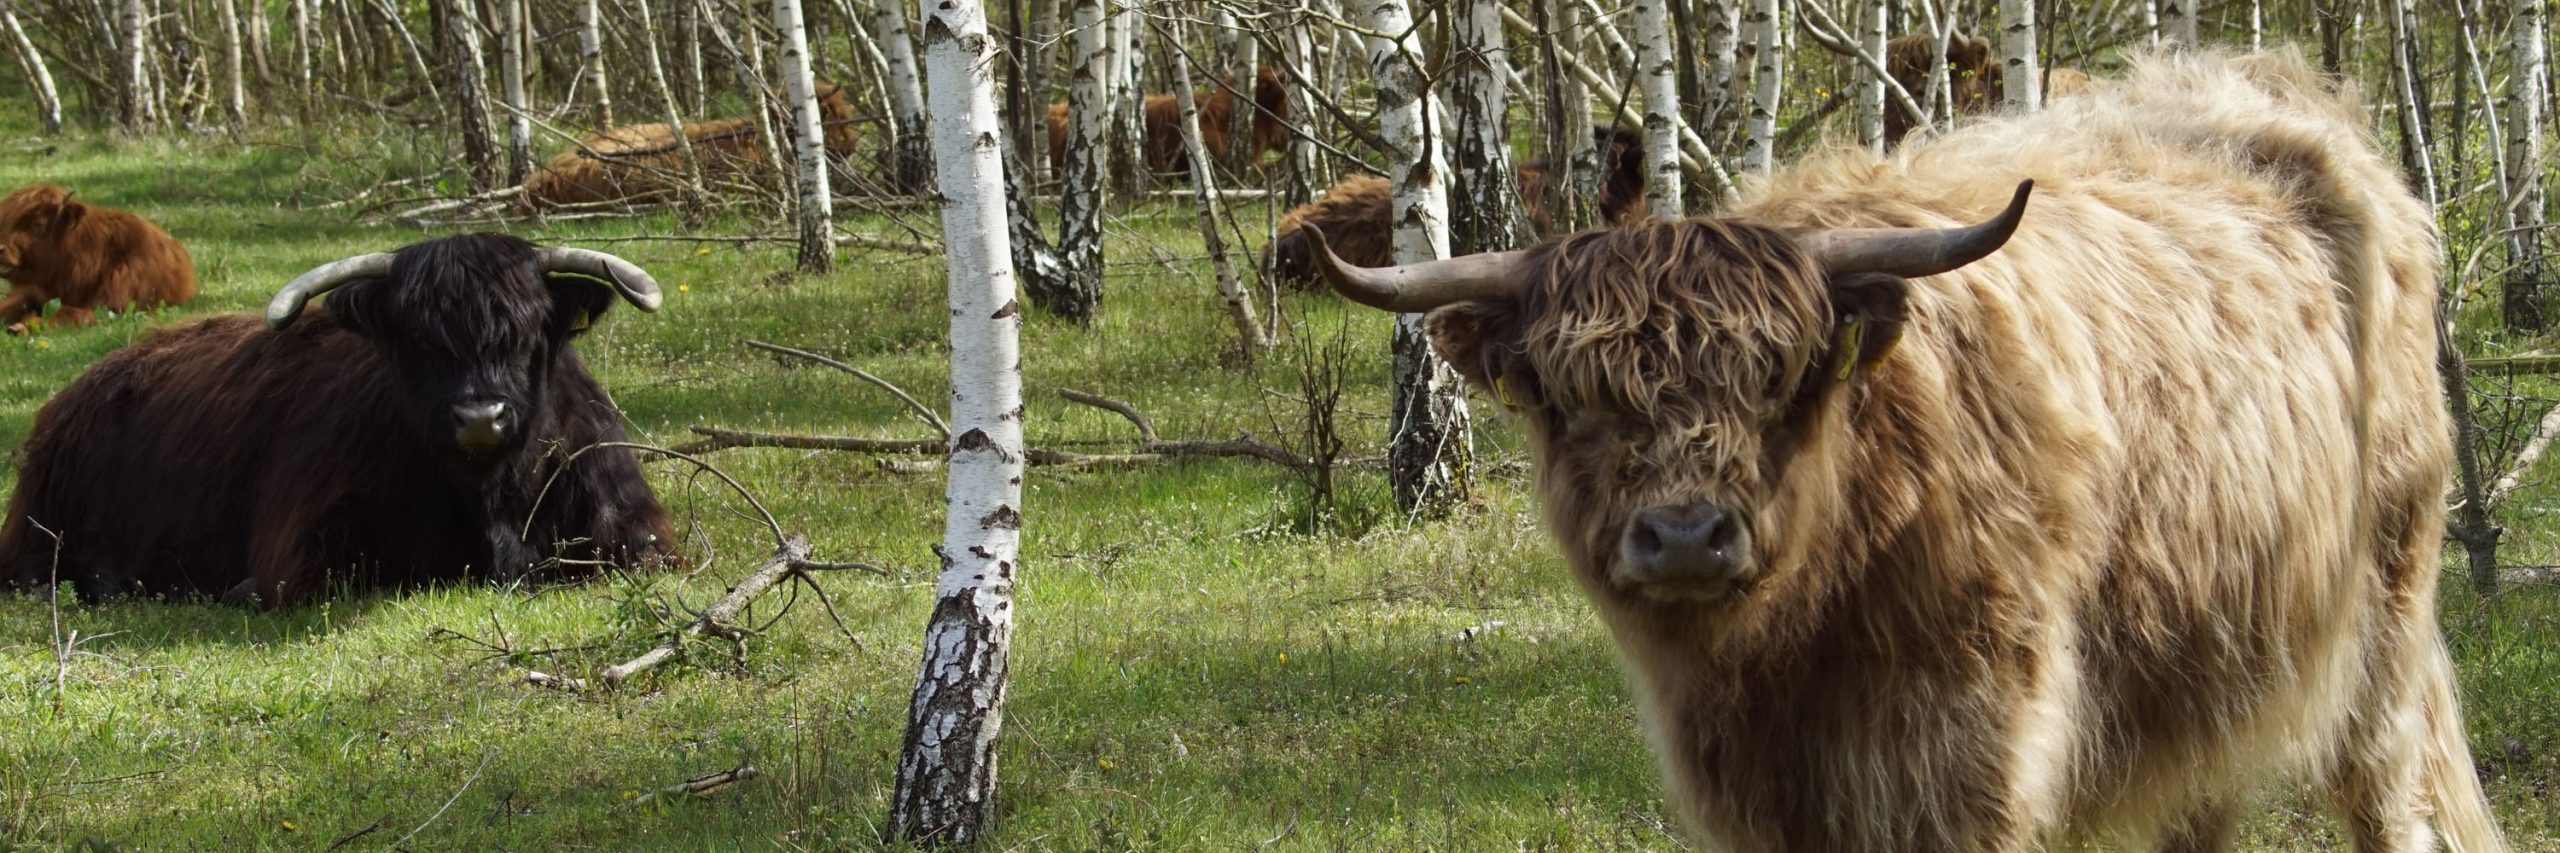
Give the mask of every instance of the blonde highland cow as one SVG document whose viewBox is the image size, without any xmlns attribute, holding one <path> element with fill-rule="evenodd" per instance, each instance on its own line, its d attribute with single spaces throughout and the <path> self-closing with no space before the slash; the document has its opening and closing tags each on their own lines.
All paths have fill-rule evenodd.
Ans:
<svg viewBox="0 0 2560 853">
<path fill-rule="evenodd" d="M 1547 524 L 1626 659 L 1674 809 L 1707 849 L 1743 851 L 2020 851 L 2092 841 L 2176 850 L 2224 850 L 2251 797 L 2276 779 L 2306 779 L 2333 804 L 2361 853 L 2428 850 L 2439 832 L 2460 852 L 2502 849 L 2468 756 L 2449 660 L 2433 618 L 2450 435 L 2434 367 L 2438 245 L 2430 216 L 2379 153 L 2357 97 L 2288 53 L 2138 57 L 2129 75 L 2031 116 L 1995 117 L 1889 155 L 1829 151 L 1771 177 L 1726 216 L 1581 233 L 1526 250 L 1379 270 L 1344 267 L 1317 243 L 1336 288 L 1369 306 L 1430 313 L 1437 351 L 1528 422 Z"/>
</svg>

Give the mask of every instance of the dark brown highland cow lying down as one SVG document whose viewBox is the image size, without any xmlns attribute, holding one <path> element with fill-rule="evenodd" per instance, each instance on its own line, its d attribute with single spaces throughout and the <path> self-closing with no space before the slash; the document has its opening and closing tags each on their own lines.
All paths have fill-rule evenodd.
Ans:
<svg viewBox="0 0 2560 853">
<path fill-rule="evenodd" d="M 623 439 L 619 414 L 569 344 L 617 301 L 654 311 L 660 291 L 649 275 L 619 258 L 589 250 L 537 247 L 511 236 L 483 234 L 452 237 L 323 265 L 293 280 L 272 300 L 265 317 L 230 313 L 156 331 L 101 360 L 39 410 L 0 537 L 0 579 L 35 587 L 57 575 L 90 599 L 128 593 L 209 594 L 276 605 L 309 599 L 337 583 L 401 585 L 460 578 L 514 579 L 553 560 L 648 562 L 676 559 L 672 528 L 628 449 L 580 449 Z"/>
<path fill-rule="evenodd" d="M 1178 127 L 1179 109 L 1174 94 L 1154 94 L 1144 97 L 1143 131 L 1146 169 L 1155 173 L 1188 171 L 1188 153 Z M 1262 67 L 1256 77 L 1251 162 L 1259 164 L 1269 152 L 1278 151 L 1288 142 L 1290 110 L 1286 86 L 1277 68 Z M 1205 148 L 1214 155 L 1225 150 L 1237 98 L 1225 86 L 1209 86 L 1195 90 L 1195 104 Z M 1067 103 L 1051 103 L 1046 116 L 1050 161 L 1053 170 L 1062 171 L 1067 140 Z"/>
<path fill-rule="evenodd" d="M 1546 526 L 1626 661 L 1673 808 L 1703 850 L 2013 853 L 2049 849 L 2227 850 L 2256 793 L 2278 778 L 2309 781 L 2360 853 L 2432 850 L 2431 828 L 2468 853 L 2503 849 L 2469 756 L 2451 664 L 2435 619 L 2452 436 L 2436 372 L 2439 243 L 2430 211 L 2406 189 L 2357 96 L 2289 51 L 2240 58 L 2207 52 L 2135 56 L 2130 76 L 2022 116 L 1997 116 L 1878 156 L 1838 148 L 1761 180 L 1727 216 L 1589 230 L 1530 249 L 1376 270 L 1347 267 L 1315 245 L 1335 288 L 1364 305 L 1427 316 L 1435 351 L 1525 421 Z"/>
<path fill-rule="evenodd" d="M 1319 266 L 1301 227 L 1312 224 L 1321 228 L 1343 261 L 1360 266 L 1382 266 L 1393 263 L 1392 188 L 1385 177 L 1362 173 L 1340 180 L 1314 201 L 1287 211 L 1279 221 L 1273 242 L 1264 249 L 1262 264 L 1268 278 L 1304 287 L 1317 281 Z M 1615 225 L 1641 216 L 1645 195 L 1641 135 L 1626 128 L 1606 128 L 1593 131 L 1607 168 L 1595 206 L 1600 222 Z M 1539 235 L 1554 234 L 1551 218 L 1552 167 L 1542 158 L 1515 165 L 1522 206 Z"/>
<path fill-rule="evenodd" d="M 673 196 L 685 173 L 685 165 L 669 124 L 619 126 L 593 135 L 552 158 L 526 180 L 516 206 L 527 210 L 606 202 L 664 201 Z M 762 186 L 778 186 L 784 169 L 775 169 L 754 118 L 743 117 L 685 123 L 685 132 L 709 190 L 741 182 Z M 825 81 L 817 81 L 825 147 L 831 158 L 840 159 L 853 155 L 858 140 L 852 105 L 842 87 Z M 782 110 L 768 116 L 777 128 L 791 128 L 793 118 Z"/>
<path fill-rule="evenodd" d="M 27 319 L 55 299 L 60 301 L 52 322 L 64 325 L 88 325 L 97 310 L 121 311 L 187 303 L 197 292 L 197 280 L 187 251 L 161 228 L 131 213 L 92 206 L 74 199 L 70 191 L 52 184 L 34 184 L 0 198 L 0 278 L 8 281 L 5 298 L 0 298 L 0 324 L 12 332 L 25 332 Z"/>
</svg>

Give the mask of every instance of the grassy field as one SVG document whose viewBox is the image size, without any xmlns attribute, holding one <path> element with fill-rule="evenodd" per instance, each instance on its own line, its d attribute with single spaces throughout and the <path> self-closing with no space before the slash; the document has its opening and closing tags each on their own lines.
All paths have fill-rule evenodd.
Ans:
<svg viewBox="0 0 2560 853">
<path fill-rule="evenodd" d="M 316 850 L 363 831 L 342 849 L 870 849 L 878 840 L 931 589 L 941 477 L 884 470 L 868 456 L 736 449 L 714 456 L 827 559 L 865 559 L 896 567 L 888 579 L 843 573 L 824 579 L 842 626 L 806 594 L 765 604 L 742 667 L 714 648 L 615 692 L 568 694 L 523 685 L 526 668 L 584 676 L 651 646 L 670 606 L 706 603 L 762 553 L 762 531 L 716 483 L 671 465 L 652 466 L 653 483 L 681 518 L 700 570 L 529 593 L 478 588 L 358 596 L 280 613 L 151 601 L 63 607 L 8 593 L 0 607 L 0 848 Z M 1536 528 L 1518 466 L 1488 465 L 1479 506 L 1453 520 L 1411 524 L 1390 512 L 1376 470 L 1350 471 L 1332 516 L 1310 524 L 1304 485 L 1268 464 L 1204 461 L 1123 469 L 1037 470 L 1027 480 L 1025 553 L 996 849 L 1678 850 L 1605 636 Z M 812 349 L 852 362 L 935 402 L 944 388 L 941 258 L 848 249 L 836 275 L 790 278 L 782 245 L 591 241 L 642 263 L 673 291 L 661 314 L 614 313 L 581 346 L 646 442 L 683 443 L 694 425 L 903 438 L 926 437 L 896 401 L 846 376 L 746 349 L 747 338 Z M 313 264 L 442 232 L 356 224 L 348 211 L 313 208 L 440 152 L 393 147 L 372 163 L 336 137 L 39 144 L 20 133 L 0 139 L 0 188 L 46 179 L 154 218 L 189 244 L 206 285 L 197 305 L 0 343 L 0 448 L 21 445 L 36 407 L 90 362 L 154 326 L 259 305 L 280 282 Z M 1294 439 L 1303 369 L 1337 339 L 1351 352 L 1343 419 L 1354 456 L 1374 453 L 1383 432 L 1386 319 L 1310 295 L 1283 302 L 1299 342 L 1249 367 L 1238 365 L 1184 206 L 1124 209 L 1101 322 L 1077 329 L 1035 315 L 1024 340 L 1033 443 L 1127 439 L 1125 422 L 1054 396 L 1069 387 L 1135 402 L 1170 437 Z M 2541 587 L 2482 604 L 2449 589 L 2445 617 L 2463 669 L 2475 745 L 2498 762 L 2491 784 L 2510 831 L 2525 849 L 2559 849 L 2557 599 Z M 2247 827 L 2251 849 L 2324 850 L 2341 846 L 2333 822 L 2280 791 Z M 684 225 L 666 217 L 507 228 L 538 242 L 741 232 L 749 222 Z M 634 801 L 642 793 L 743 765 L 763 774 L 702 799 Z M 1511 425 L 1488 417 L 1478 444 L 1489 462 L 1518 458 Z M 875 215 L 853 229 L 895 233 Z"/>
</svg>

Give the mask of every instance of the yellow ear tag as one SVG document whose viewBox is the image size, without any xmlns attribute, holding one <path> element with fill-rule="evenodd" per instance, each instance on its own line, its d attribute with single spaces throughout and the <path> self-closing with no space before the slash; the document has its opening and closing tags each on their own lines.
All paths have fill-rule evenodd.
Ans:
<svg viewBox="0 0 2560 853">
<path fill-rule="evenodd" d="M 589 328 L 591 324 L 593 315 L 588 312 L 581 312 L 575 319 L 569 327 L 569 331 L 575 332 L 585 330 Z"/>
<path fill-rule="evenodd" d="M 1847 380 L 1858 361 L 1858 352 L 1861 335 L 1861 320 L 1852 319 L 1840 330 L 1835 350 L 1838 354 L 1838 365 L 1836 379 Z"/>
<path fill-rule="evenodd" d="M 1497 376 L 1493 379 L 1492 386 L 1497 402 L 1507 407 L 1517 408 L 1517 404 L 1514 396 L 1509 389 L 1506 376 Z"/>
</svg>

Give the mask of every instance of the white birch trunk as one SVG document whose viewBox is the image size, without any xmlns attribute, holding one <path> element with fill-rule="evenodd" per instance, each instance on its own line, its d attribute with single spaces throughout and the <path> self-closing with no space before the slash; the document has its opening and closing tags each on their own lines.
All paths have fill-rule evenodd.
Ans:
<svg viewBox="0 0 2560 853">
<path fill-rule="evenodd" d="M 1455 106 L 1454 156 L 1460 201 L 1450 210 L 1452 252 L 1460 255 L 1513 249 L 1533 238 L 1522 215 L 1509 154 L 1509 128 L 1506 120 L 1509 55 L 1499 0 L 1466 0 L 1454 8 L 1454 49 L 1448 79 Z M 1659 4 L 1666 0 L 1643 0 Z"/>
<path fill-rule="evenodd" d="M 2506 208 L 2512 266 L 2507 285 L 2508 325 L 2535 331 L 2547 327 L 2550 312 L 2541 289 L 2547 268 L 2542 250 L 2544 207 L 2544 106 L 2547 61 L 2543 31 L 2547 0 L 2515 0 L 2511 12 L 2512 57 L 2506 120 Z"/>
<path fill-rule="evenodd" d="M 2032 3 L 2024 2 L 2001 3 L 2002 49 L 2004 56 L 2003 104 L 2021 113 L 2040 110 L 2042 81 L 2038 65 L 2037 40 Z M 2185 44 L 2193 44 L 2191 31 Z"/>
<path fill-rule="evenodd" d="M 2249 0 L 2249 18 L 2248 29 L 2250 49 L 2256 51 L 2263 49 L 2264 22 L 2263 13 L 2263 4 L 2258 0 Z"/>
<path fill-rule="evenodd" d="M 1560 53 L 1566 56 L 1581 54 L 1587 41 L 1588 20 L 1581 5 L 1570 0 L 1541 0 L 1541 8 L 1552 8 L 1557 17 L 1539 24 L 1553 34 L 1541 43 L 1541 52 L 1553 90 L 1550 107 L 1557 117 L 1551 124 L 1550 161 L 1562 165 L 1548 200 L 1550 218 L 1559 234 L 1591 226 L 1596 218 L 1595 207 L 1604 168 L 1603 154 L 1594 138 L 1594 125 L 1589 111 L 1590 92 L 1579 76 L 1565 71 Z"/>
<path fill-rule="evenodd" d="M 1669 0 L 1634 0 L 1629 8 L 1636 49 L 1636 73 L 1644 100 L 1645 155 L 1648 212 L 1658 219 L 1679 219 L 1685 215 L 1677 130 L 1681 121 L 1679 92 Z"/>
<path fill-rule="evenodd" d="M 1105 31 L 1111 53 L 1111 71 L 1108 81 L 1110 97 L 1114 103 L 1110 114 L 1113 141 L 1106 148 L 1112 159 L 1106 178 L 1115 189 L 1134 197 L 1146 189 L 1154 164 L 1148 162 L 1144 123 L 1144 101 L 1139 79 L 1139 63 L 1142 57 L 1137 40 L 1140 13 L 1133 4 L 1119 3 L 1112 11 Z"/>
<path fill-rule="evenodd" d="M 444 0 L 450 89 L 460 106 L 460 132 L 466 167 L 470 175 L 472 194 L 477 195 L 491 190 L 494 179 L 494 160 L 483 79 L 483 58 L 480 50 L 477 25 L 472 16 L 472 0 Z M 305 0 L 301 7 L 307 12 L 310 4 Z"/>
<path fill-rule="evenodd" d="M 648 0 L 634 0 L 642 27 L 645 60 L 653 84 L 660 97 L 663 114 L 669 126 L 685 173 L 686 185 L 684 190 L 689 199 L 699 202 L 704 191 L 702 171 L 684 124 L 681 107 L 665 69 L 658 43 L 657 30 Z"/>
<path fill-rule="evenodd" d="M 1281 210 L 1312 201 L 1316 188 L 1330 185 L 1312 136 L 1321 132 L 1323 118 L 1315 101 L 1314 87 L 1297 82 L 1302 75 L 1305 80 L 1321 80 L 1313 22 L 1285 29 L 1282 34 L 1287 46 L 1283 79 L 1289 82 L 1288 95 L 1293 122 L 1308 132 L 1291 134 L 1286 149 L 1288 167 Z M 1331 4 L 1321 2 L 1317 4 L 1320 11 Z"/>
<path fill-rule="evenodd" d="M 1103 271 L 1102 218 L 1109 152 L 1107 148 L 1113 114 L 1124 107 L 1108 88 L 1120 62 L 1117 53 L 1121 44 L 1112 31 L 1103 0 L 1073 0 L 1069 21 L 1073 33 L 1068 96 L 1067 137 L 1061 173 L 1061 234 L 1057 249 L 1061 273 L 1055 281 L 1043 283 L 1048 289 L 1033 294 L 1043 307 L 1077 322 L 1089 322 L 1098 307 Z"/>
<path fill-rule="evenodd" d="M 909 193 L 920 191 L 930 185 L 932 156 L 926 126 L 926 108 L 919 80 L 914 45 L 905 11 L 899 0 L 875 0 L 873 31 L 887 65 L 887 79 L 883 81 L 892 96 L 889 128 L 894 138 L 886 150 L 886 175 L 893 190 Z"/>
<path fill-rule="evenodd" d="M 1368 43 L 1383 141 L 1392 151 L 1388 169 L 1394 196 L 1391 208 L 1396 262 L 1407 263 L 1448 257 L 1446 166 L 1441 152 L 1444 129 L 1430 126 L 1439 111 L 1419 69 L 1425 55 L 1406 0 L 1362 0 L 1370 4 L 1367 25 L 1373 34 Z M 1463 499 L 1465 467 L 1472 454 L 1467 411 L 1458 376 L 1431 351 L 1420 314 L 1400 314 L 1392 343 L 1394 385 L 1388 450 L 1391 486 L 1399 506 L 1416 514 L 1438 514 Z"/>
<path fill-rule="evenodd" d="M 309 119 L 309 107 L 313 99 L 313 88 L 315 80 L 315 59 L 312 42 L 312 20 L 313 0 L 290 0 L 288 13 L 292 20 L 297 78 L 299 85 L 295 95 L 304 103 L 304 119 Z M 452 36 L 448 36 L 448 45 L 453 44 Z"/>
<path fill-rule="evenodd" d="M 119 82 L 123 92 L 119 125 L 127 132 L 140 132 L 148 125 L 151 113 L 147 63 L 149 52 L 146 24 L 149 17 L 142 0 L 124 0 L 119 5 Z"/>
<path fill-rule="evenodd" d="M 246 102 L 244 58 L 240 26 L 235 0 L 219 0 L 216 7 L 224 41 L 224 105 L 226 121 L 235 129 L 246 125 Z"/>
<path fill-rule="evenodd" d="M 1783 54 L 1780 25 L 1780 0 L 1755 0 L 1747 21 L 1754 42 L 1754 88 L 1742 165 L 1744 171 L 1765 173 L 1775 168 L 1776 112 L 1782 92 L 1783 74 Z"/>
<path fill-rule="evenodd" d="M 578 44 L 578 56 L 594 106 L 594 121 L 600 128 L 614 125 L 612 97 L 605 60 L 600 0 L 583 0 L 580 5 Z"/>
<path fill-rule="evenodd" d="M 1858 124 L 1861 143 L 1872 153 L 1882 155 L 1885 145 L 1885 111 L 1896 107 L 1888 106 L 1886 90 L 1891 81 L 1885 67 L 1880 63 L 1863 71 L 1857 94 Z M 1860 47 L 1866 54 L 1879 60 L 1886 60 L 1888 10 L 1886 0 L 1869 0 L 1859 6 L 1861 14 L 1859 37 Z"/>
<path fill-rule="evenodd" d="M 832 210 L 823 122 L 816 94 L 801 0 L 771 0 L 784 86 L 793 118 L 792 147 L 798 195 L 799 246 L 797 260 L 800 270 L 823 274 L 833 267 Z"/>
<path fill-rule="evenodd" d="M 1199 111 L 1187 65 L 1175 50 L 1167 50 L 1174 79 L 1173 93 L 1178 111 L 1178 122 L 1187 154 L 1194 166 L 1190 173 L 1194 189 L 1194 198 L 1205 249 L 1212 261 L 1220 296 L 1238 329 L 1241 352 L 1248 362 L 1273 346 L 1269 335 L 1258 321 L 1252 296 L 1243 288 L 1225 246 L 1219 223 L 1219 208 L 1214 169 L 1204 167 L 1212 158 L 1199 123 Z M 1172 30 L 1171 40 L 1179 44 L 1182 28 L 1178 19 L 1167 24 Z"/>
<path fill-rule="evenodd" d="M 501 34 L 501 52 L 502 98 L 508 115 L 507 184 L 522 185 L 531 167 L 531 122 L 525 87 L 525 36 L 528 26 L 528 15 L 524 0 L 499 0 L 499 14 L 504 16 Z"/>
<path fill-rule="evenodd" d="M 1707 123 L 1696 130 L 1704 137 L 1725 140 L 1735 118 L 1733 106 L 1738 100 L 1736 84 L 1739 67 L 1739 48 L 1741 41 L 1743 0 L 1702 0 L 1700 12 L 1704 20 L 1705 34 L 1703 49 L 1708 91 L 1704 93 L 1707 102 Z"/>
<path fill-rule="evenodd" d="M 47 135 L 58 135 L 62 128 L 61 102 L 48 66 L 18 20 L 10 0 L 0 0 L 0 37 L 5 37 L 35 96 L 38 116 Z"/>
<path fill-rule="evenodd" d="M 937 603 L 926 629 L 919 682 L 914 694 L 891 807 L 889 837 L 951 845 L 973 845 L 989 832 L 996 801 L 996 746 L 1006 694 L 1024 467 L 1019 323 L 1004 204 L 1003 146 L 981 142 L 1000 137 L 992 75 L 996 42 L 989 37 L 980 0 L 926 0 L 923 52 L 949 281 L 952 443 L 948 459 L 947 511 Z"/>
<path fill-rule="evenodd" d="M 2391 54 L 2390 67 L 2397 96 L 2408 166 L 2422 198 L 2431 209 L 2438 203 L 2437 185 L 2425 132 L 2422 105 L 2417 97 L 2415 76 L 2418 72 L 2409 62 L 2412 55 L 2407 46 L 2418 21 L 2409 0 L 2394 0 L 2391 15 L 2395 38 L 2390 49 Z"/>
<path fill-rule="evenodd" d="M 248 0 L 243 21 L 251 75 L 261 98 L 273 101 L 271 73 L 272 75 L 270 22 L 266 0 Z"/>
<path fill-rule="evenodd" d="M 2191 48 L 2198 45 L 2198 10 L 2201 0 L 2160 0 L 2158 11 L 2160 32 L 2158 39 L 2179 48 Z M 2004 5 L 2003 11 L 2004 27 L 2008 25 L 2009 12 Z"/>
<path fill-rule="evenodd" d="M 710 27 L 707 16 L 700 3 L 686 3 L 687 10 L 680 40 L 685 78 L 691 105 L 697 110 L 706 109 L 709 101 L 707 62 L 706 58 L 707 48 L 702 33 Z"/>
<path fill-rule="evenodd" d="M 1234 164 L 1235 173 L 1241 181 L 1252 166 L 1259 165 L 1259 156 L 1254 146 L 1253 132 L 1259 113 L 1256 97 L 1258 91 L 1259 45 L 1253 34 L 1242 29 L 1243 24 L 1230 12 L 1223 9 L 1217 13 L 1220 52 L 1226 60 L 1227 85 L 1234 88 L 1232 108 L 1229 112 L 1224 151 L 1214 152 L 1221 162 Z M 1173 66 L 1183 65 L 1179 54 L 1168 53 L 1168 63 Z M 1211 89 L 1213 97 L 1219 90 L 1213 82 Z M 1202 162 L 1194 156 L 1192 162 Z"/>
</svg>

